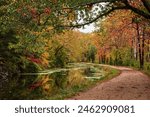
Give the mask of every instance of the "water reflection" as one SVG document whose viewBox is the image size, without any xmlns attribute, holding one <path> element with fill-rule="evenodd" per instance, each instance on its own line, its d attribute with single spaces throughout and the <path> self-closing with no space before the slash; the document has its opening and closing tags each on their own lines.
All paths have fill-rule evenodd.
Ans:
<svg viewBox="0 0 150 117">
<path fill-rule="evenodd" d="M 40 97 L 39 95 L 43 96 L 44 95 L 48 96 L 55 95 L 60 90 L 69 88 L 73 86 L 84 84 L 86 81 L 91 80 L 96 80 L 101 78 L 105 75 L 105 71 L 103 70 L 101 66 L 93 64 L 77 63 L 71 63 L 73 64 L 68 64 L 68 66 L 66 68 L 62 69 L 53 69 L 49 70 L 41 71 L 38 73 L 26 73 L 22 74 L 21 79 L 19 84 L 23 84 L 19 86 L 21 90 L 21 88 L 27 89 L 23 91 L 26 93 L 23 93 L 22 91 L 21 96 L 24 97 L 30 97 L 30 99 L 32 98 L 30 94 L 35 98 L 35 95 L 39 94 L 38 97 Z"/>
</svg>

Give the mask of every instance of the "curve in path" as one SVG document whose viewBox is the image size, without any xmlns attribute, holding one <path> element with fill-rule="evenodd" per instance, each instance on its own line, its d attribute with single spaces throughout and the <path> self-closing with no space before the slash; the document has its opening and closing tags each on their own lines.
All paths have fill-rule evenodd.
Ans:
<svg viewBox="0 0 150 117">
<path fill-rule="evenodd" d="M 130 68 L 122 67 L 112 67 L 121 70 L 121 74 L 118 76 L 106 82 L 104 82 L 85 92 L 81 92 L 79 93 L 75 96 L 69 99 L 72 100 L 146 100 L 150 99 L 150 78 L 144 74 L 139 71 L 134 70 Z"/>
</svg>

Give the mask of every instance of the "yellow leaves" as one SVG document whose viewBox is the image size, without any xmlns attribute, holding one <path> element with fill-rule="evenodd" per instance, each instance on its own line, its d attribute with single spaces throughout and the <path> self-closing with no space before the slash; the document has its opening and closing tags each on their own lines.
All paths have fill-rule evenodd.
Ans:
<svg viewBox="0 0 150 117">
<path fill-rule="evenodd" d="M 49 65 L 49 59 L 48 61 L 49 57 L 49 53 L 48 52 L 44 52 L 41 56 L 42 61 L 41 64 L 46 67 Z"/>
<path fill-rule="evenodd" d="M 50 79 L 49 75 L 45 75 L 47 76 L 43 76 L 41 79 L 42 84 L 41 87 L 43 91 L 43 93 L 47 94 L 48 92 L 49 96 L 52 91 L 53 85 L 54 85 L 51 78 Z"/>
<path fill-rule="evenodd" d="M 51 26 L 50 26 L 45 29 L 44 30 L 44 31 L 49 32 L 55 28 Z"/>
<path fill-rule="evenodd" d="M 72 70 L 74 71 L 69 71 L 68 77 L 69 75 L 68 80 L 68 85 L 69 87 L 74 86 L 80 84 L 85 83 L 85 79 L 83 75 L 80 74 L 82 74 L 81 71 L 77 70 Z"/>
<path fill-rule="evenodd" d="M 49 76 L 44 76 L 46 77 L 43 77 L 42 81 L 42 85 L 43 85 L 49 81 Z"/>
<path fill-rule="evenodd" d="M 41 56 L 45 58 L 48 58 L 49 57 L 49 53 L 48 52 L 44 52 Z"/>
<path fill-rule="evenodd" d="M 63 11 L 67 16 L 67 20 L 68 20 L 72 21 L 76 19 L 76 14 L 74 10 L 69 8 L 66 8 L 64 5 L 63 10 Z"/>
<path fill-rule="evenodd" d="M 74 11 L 71 11 L 68 15 L 68 20 L 71 20 L 72 21 L 76 19 L 76 15 Z"/>
<path fill-rule="evenodd" d="M 43 64 L 43 66 L 48 66 L 49 64 L 49 60 L 48 60 L 45 58 L 43 58 L 41 64 Z"/>
<path fill-rule="evenodd" d="M 68 8 L 64 3 L 62 7 L 63 7 L 63 10 L 62 10 L 66 15 L 64 18 L 67 16 L 67 20 L 68 20 L 72 21 L 76 19 L 76 14 L 74 10 L 70 8 Z"/>
<path fill-rule="evenodd" d="M 35 31 L 37 32 L 32 32 L 32 34 L 36 35 L 36 36 L 41 34 L 41 32 L 39 32 Z"/>
</svg>

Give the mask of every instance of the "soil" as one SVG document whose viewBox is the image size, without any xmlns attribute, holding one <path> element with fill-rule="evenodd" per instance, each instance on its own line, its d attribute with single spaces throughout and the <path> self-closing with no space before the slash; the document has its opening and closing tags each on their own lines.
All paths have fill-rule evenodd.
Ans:
<svg viewBox="0 0 150 117">
<path fill-rule="evenodd" d="M 120 70 L 121 72 L 122 73 L 118 76 L 108 81 L 97 85 L 91 89 L 87 91 L 78 93 L 78 94 L 73 97 L 69 98 L 69 100 L 150 100 L 150 78 L 146 75 L 139 71 L 134 70 L 130 68 L 122 67 L 118 67 L 112 66 L 112 67 Z"/>
</svg>

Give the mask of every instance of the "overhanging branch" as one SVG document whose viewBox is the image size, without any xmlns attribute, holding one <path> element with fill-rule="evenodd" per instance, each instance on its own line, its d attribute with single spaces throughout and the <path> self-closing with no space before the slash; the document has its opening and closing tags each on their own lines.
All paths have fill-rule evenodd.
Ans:
<svg viewBox="0 0 150 117">
<path fill-rule="evenodd" d="M 111 3 L 118 1 L 121 1 L 119 0 L 92 0 L 92 1 L 84 3 L 82 2 L 81 1 L 78 5 L 74 6 L 74 8 L 82 6 L 86 6 L 87 5 L 92 4 L 105 3 L 103 2 L 108 3 L 106 2 Z"/>
<path fill-rule="evenodd" d="M 150 1 L 148 0 L 142 0 L 143 4 L 150 14 Z"/>
<path fill-rule="evenodd" d="M 71 25 L 61 25 L 58 27 L 63 27 L 67 28 L 71 27 L 69 28 L 73 27 L 71 28 L 75 27 L 73 28 L 78 27 L 76 28 L 80 27 L 91 24 L 91 23 L 96 22 L 96 21 L 104 16 L 106 16 L 112 12 L 116 10 L 127 9 L 129 8 L 125 6 L 122 7 L 111 7 L 113 8 L 107 11 L 107 12 L 99 15 L 95 18 L 87 22 L 79 24 Z"/>
<path fill-rule="evenodd" d="M 147 19 L 150 19 L 150 14 L 147 13 L 132 6 L 128 3 L 126 3 L 126 7 L 135 13 L 141 16 L 142 16 Z"/>
</svg>

